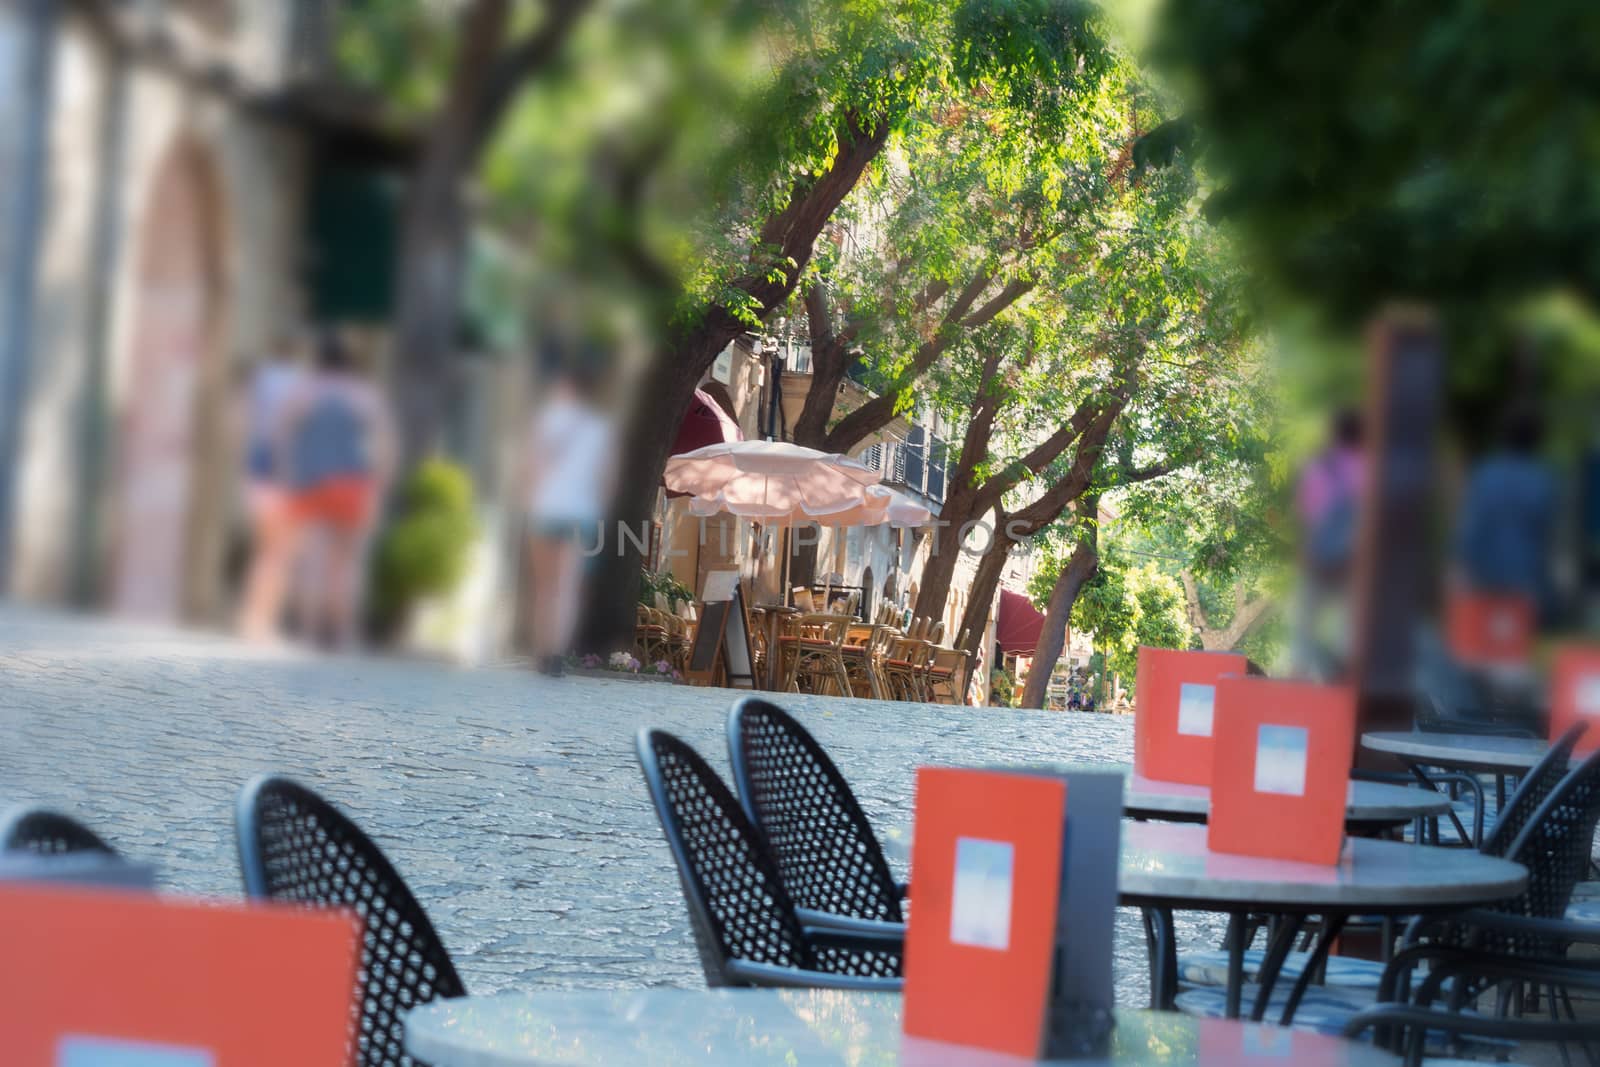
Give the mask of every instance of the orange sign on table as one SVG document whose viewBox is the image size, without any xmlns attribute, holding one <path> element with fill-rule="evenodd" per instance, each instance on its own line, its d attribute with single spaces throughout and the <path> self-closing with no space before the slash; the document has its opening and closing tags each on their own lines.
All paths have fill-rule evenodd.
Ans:
<svg viewBox="0 0 1600 1067">
<path fill-rule="evenodd" d="M 1600 747 L 1600 645 L 1567 645 L 1558 650 L 1553 659 L 1550 683 L 1551 710 L 1550 735 L 1552 740 L 1562 735 L 1575 723 L 1584 722 L 1589 725 L 1579 738 L 1574 752 L 1587 753 Z"/>
<path fill-rule="evenodd" d="M 1324 864 L 1337 864 L 1342 846 L 1348 786 L 1356 736 L 1355 696 L 1350 688 L 1255 678 L 1229 677 L 1218 682 L 1213 777 L 1207 841 L 1211 851 Z"/>
<path fill-rule="evenodd" d="M 906 939 L 903 1026 L 908 1050 L 922 1047 L 915 1039 L 1035 1059 L 1103 1055 L 1110 1035 L 1114 922 L 1123 789 L 1122 774 L 919 768 L 911 859 L 916 895 Z"/>
<path fill-rule="evenodd" d="M 908 1035 L 1034 1057 L 1043 1051 L 1059 899 L 1067 788 L 1063 778 L 964 769 L 923 767 L 917 773 L 912 859 L 916 895 L 906 941 L 903 1027 Z"/>
<path fill-rule="evenodd" d="M 1243 655 L 1140 647 L 1137 670 L 1134 773 L 1149 779 L 1198 785 L 1211 785 L 1214 706 L 1218 681 L 1228 675 L 1245 675 L 1249 661 Z"/>
<path fill-rule="evenodd" d="M 1531 598 L 1518 594 L 1495 594 L 1455 591 L 1448 598 L 1446 609 L 1446 631 L 1450 651 L 1461 663 L 1477 666 L 1518 666 L 1527 663 L 1531 654 L 1536 620 L 1535 606 Z"/>
<path fill-rule="evenodd" d="M 360 922 L 351 914 L 276 906 L 237 906 L 124 893 L 14 883 L 0 886 L 0 942 L 5 963 L 0 969 L 0 1043 L 6 1062 L 47 1067 L 132 1063 L 182 1067 L 345 1067 L 349 1059 Z"/>
</svg>

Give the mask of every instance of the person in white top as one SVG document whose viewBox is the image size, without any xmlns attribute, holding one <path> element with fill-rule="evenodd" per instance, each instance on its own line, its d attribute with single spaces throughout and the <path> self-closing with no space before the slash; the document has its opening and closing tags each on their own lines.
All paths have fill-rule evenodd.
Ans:
<svg viewBox="0 0 1600 1067">
<path fill-rule="evenodd" d="M 597 353 L 592 352 L 557 371 L 531 423 L 526 451 L 525 486 L 529 532 L 527 549 L 532 650 L 536 664 L 547 673 L 559 674 L 575 635 L 584 551 L 591 553 L 601 542 L 601 526 L 614 484 L 616 456 L 616 431 L 611 419 L 594 403 L 602 369 Z"/>
</svg>

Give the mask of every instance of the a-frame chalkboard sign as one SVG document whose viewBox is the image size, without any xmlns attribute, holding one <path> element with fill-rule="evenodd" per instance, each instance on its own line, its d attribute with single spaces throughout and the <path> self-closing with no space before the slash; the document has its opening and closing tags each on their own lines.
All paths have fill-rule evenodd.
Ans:
<svg viewBox="0 0 1600 1067">
<path fill-rule="evenodd" d="M 692 684 L 702 686 L 727 685 L 731 687 L 756 688 L 753 646 L 744 584 L 736 571 L 717 571 L 707 575 L 694 641 L 691 646 L 685 678 Z"/>
</svg>

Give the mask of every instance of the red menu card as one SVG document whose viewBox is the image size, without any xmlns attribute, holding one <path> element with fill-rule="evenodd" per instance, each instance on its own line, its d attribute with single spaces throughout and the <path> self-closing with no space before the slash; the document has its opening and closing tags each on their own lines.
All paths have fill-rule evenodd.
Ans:
<svg viewBox="0 0 1600 1067">
<path fill-rule="evenodd" d="M 1530 657 L 1535 630 L 1536 614 L 1533 600 L 1521 594 L 1490 594 L 1457 590 L 1449 595 L 1446 607 L 1446 628 L 1448 648 L 1461 663 L 1476 666 L 1515 666 L 1525 664 Z"/>
<path fill-rule="evenodd" d="M 352 914 L 277 906 L 248 906 L 169 899 L 139 894 L 9 883 L 0 887 L 0 940 L 6 965 L 0 968 L 0 1041 L 7 1064 L 64 1065 L 132 1062 L 229 1067 L 294 1065 L 344 1067 L 349 1061 L 360 923 Z"/>
<path fill-rule="evenodd" d="M 1550 681 L 1551 716 L 1550 721 L 1550 737 L 1554 741 L 1576 723 L 1585 721 L 1590 727 L 1579 736 L 1575 753 L 1587 753 L 1600 747 L 1600 645 L 1567 645 L 1557 650 L 1553 659 Z"/>
<path fill-rule="evenodd" d="M 1337 864 L 1342 846 L 1349 779 L 1354 750 L 1356 709 L 1354 692 L 1348 688 L 1257 678 L 1229 677 L 1218 682 L 1208 846 L 1212 851 L 1325 864 Z"/>
<path fill-rule="evenodd" d="M 1137 666 L 1134 773 L 1146 778 L 1198 785 L 1211 785 L 1213 718 L 1217 684 L 1226 675 L 1245 675 L 1249 661 L 1243 655 L 1140 647 Z"/>
<path fill-rule="evenodd" d="M 912 861 L 915 896 L 906 942 L 903 1026 L 908 1035 L 1036 1058 L 1043 1049 L 1059 901 L 1067 785 L 1063 778 L 991 771 L 923 767 L 917 773 Z"/>
<path fill-rule="evenodd" d="M 906 942 L 903 1024 L 906 1050 L 945 1048 L 944 1059 L 982 1049 L 1030 1059 L 1105 1056 L 1111 1034 L 1113 938 L 1124 780 L 1121 773 L 921 768 L 918 773 L 911 869 L 916 889 Z"/>
</svg>

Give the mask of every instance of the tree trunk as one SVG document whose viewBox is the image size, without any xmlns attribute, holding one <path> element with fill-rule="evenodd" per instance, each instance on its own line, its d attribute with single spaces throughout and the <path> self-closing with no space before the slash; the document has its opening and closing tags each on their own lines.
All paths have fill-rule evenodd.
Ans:
<svg viewBox="0 0 1600 1067">
<path fill-rule="evenodd" d="M 641 408 L 630 417 L 620 457 L 620 476 L 607 529 L 603 562 L 592 579 L 580 640 L 583 650 L 600 653 L 631 646 L 642 552 L 632 539 L 620 536 L 622 529 L 647 530 L 673 437 L 690 404 L 694 389 L 720 352 L 748 327 L 723 306 L 706 307 L 701 322 L 658 355 L 641 388 Z M 790 297 L 809 263 L 817 236 L 884 146 L 889 129 L 864 126 L 852 115 L 840 130 L 840 146 L 825 174 L 795 183 L 785 208 L 763 222 L 759 243 L 777 248 L 777 261 L 788 265 L 780 271 L 762 269 L 734 285 L 749 297 L 759 318 L 764 318 Z"/>
<path fill-rule="evenodd" d="M 463 16 L 459 53 L 442 106 L 430 124 L 421 157 L 406 194 L 396 281 L 394 348 L 402 469 L 409 469 L 435 447 L 450 384 L 448 376 L 464 274 L 468 216 L 460 189 L 478 154 L 472 133 L 493 120 L 480 114 L 491 68 L 509 28 L 510 0 L 476 0 Z"/>
<path fill-rule="evenodd" d="M 611 515 L 600 535 L 601 549 L 592 572 L 583 619 L 579 650 L 602 653 L 632 647 L 636 603 L 643 559 L 639 543 L 648 544 L 656 496 L 675 433 L 689 407 L 698 381 L 720 348 L 706 356 L 691 349 L 664 353 L 657 357 L 641 395 L 645 398 L 628 422 L 621 449 L 619 471 Z"/>
<path fill-rule="evenodd" d="M 956 490 L 949 495 L 941 508 L 932 548 L 921 573 L 915 613 L 920 616 L 937 619 L 943 616 L 956 565 L 963 549 L 960 533 L 962 526 L 981 517 L 981 513 L 975 513 L 975 495 L 969 490 Z M 994 539 L 1002 539 L 1002 531 L 993 531 Z"/>
<path fill-rule="evenodd" d="M 555 58 L 591 0 L 547 0 L 543 19 L 536 28 L 508 45 L 513 5 L 510 0 L 475 0 L 462 17 L 459 50 L 442 106 L 429 122 L 421 156 L 405 197 L 395 288 L 394 356 L 402 469 L 408 469 L 435 448 L 453 389 L 451 364 L 465 279 L 470 215 L 463 198 L 463 187 L 525 81 Z"/>
<path fill-rule="evenodd" d="M 1230 651 L 1236 649 L 1269 615 L 1273 600 L 1263 595 L 1248 600 L 1241 585 L 1234 585 L 1234 613 L 1228 624 L 1221 627 L 1213 627 L 1200 601 L 1197 583 L 1192 574 L 1186 570 L 1179 575 L 1185 592 L 1186 610 L 1190 624 L 1200 638 L 1202 650 L 1211 651 Z"/>
<path fill-rule="evenodd" d="M 976 663 L 976 654 L 984 639 L 984 632 L 988 623 L 994 597 L 1004 570 L 1004 565 L 1010 545 L 998 537 L 980 559 L 970 589 L 968 603 L 958 632 L 966 632 L 968 636 L 966 649 Z"/>
<path fill-rule="evenodd" d="M 1043 708 L 1053 670 L 1066 644 L 1067 631 L 1076 597 L 1086 582 L 1095 574 L 1098 565 L 1097 534 L 1094 522 L 1097 515 L 1097 502 L 1085 501 L 1084 515 L 1090 522 L 1089 528 L 1084 531 L 1066 566 L 1061 569 L 1048 602 L 1044 622 L 1023 692 L 1021 706 L 1025 708 Z"/>
<path fill-rule="evenodd" d="M 467 214 L 454 193 L 437 195 L 419 186 L 411 195 L 404 227 L 397 281 L 394 347 L 401 470 L 409 470 L 438 447 L 444 412 L 455 386 L 450 369 L 466 266 Z"/>
</svg>

